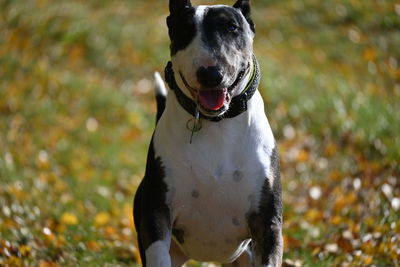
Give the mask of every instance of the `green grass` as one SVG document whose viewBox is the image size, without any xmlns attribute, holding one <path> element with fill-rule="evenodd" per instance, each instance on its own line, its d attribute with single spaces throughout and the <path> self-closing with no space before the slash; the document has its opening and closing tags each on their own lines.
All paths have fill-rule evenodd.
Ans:
<svg viewBox="0 0 400 267">
<path fill-rule="evenodd" d="M 76 1 L 41 1 L 2 0 L 0 7 L 0 266 L 132 266 L 138 261 L 131 215 L 133 195 L 144 171 L 145 155 L 154 125 L 155 105 L 152 92 L 152 72 L 161 71 L 169 59 L 169 45 L 165 21 L 167 1 Z M 262 82 L 260 88 L 265 100 L 267 114 L 280 147 L 284 196 L 284 212 L 285 260 L 299 261 L 304 266 L 399 266 L 400 215 L 396 203 L 400 196 L 400 137 L 400 30 L 400 6 L 393 1 L 345 1 L 289 0 L 285 1 L 253 1 L 253 13 L 256 26 L 255 52 L 262 68 Z M 196 3 L 210 3 L 215 1 L 196 1 Z"/>
</svg>

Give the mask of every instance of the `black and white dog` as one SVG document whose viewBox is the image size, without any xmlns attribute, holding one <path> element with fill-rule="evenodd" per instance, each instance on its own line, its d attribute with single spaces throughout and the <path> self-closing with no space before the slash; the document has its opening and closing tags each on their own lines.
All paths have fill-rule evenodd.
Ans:
<svg viewBox="0 0 400 267">
<path fill-rule="evenodd" d="M 207 6 L 192 6 L 189 0 L 169 0 L 170 14 L 167 19 L 170 39 L 172 60 L 166 67 L 165 78 L 173 93 L 167 95 L 165 87 L 160 77 L 156 75 L 158 112 L 156 128 L 148 152 L 145 176 L 136 193 L 134 204 L 134 218 L 137 231 L 140 254 L 144 266 L 153 267 L 181 266 L 189 259 L 219 262 L 226 266 L 280 266 L 282 261 L 282 211 L 279 160 L 273 135 L 264 111 L 263 99 L 257 89 L 260 77 L 258 64 L 252 50 L 255 28 L 250 16 L 250 0 L 238 0 L 233 7 L 223 5 Z"/>
</svg>

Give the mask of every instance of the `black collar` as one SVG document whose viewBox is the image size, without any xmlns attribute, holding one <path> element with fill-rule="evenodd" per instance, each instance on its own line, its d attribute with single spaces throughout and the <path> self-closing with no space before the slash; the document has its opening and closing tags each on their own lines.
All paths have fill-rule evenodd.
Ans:
<svg viewBox="0 0 400 267">
<path fill-rule="evenodd" d="M 256 58 L 253 54 L 253 70 L 250 79 L 242 93 L 232 98 L 231 102 L 227 111 L 223 114 L 221 116 L 215 117 L 206 116 L 200 112 L 200 117 L 207 120 L 216 122 L 221 120 L 224 118 L 232 118 L 239 115 L 247 110 L 247 102 L 254 94 L 258 87 L 260 79 L 260 75 L 259 66 Z M 190 98 L 186 96 L 178 86 L 176 82 L 172 66 L 172 62 L 169 60 L 165 69 L 165 79 L 168 85 L 174 92 L 178 101 L 183 108 L 190 114 L 195 116 L 197 107 L 196 103 Z"/>
</svg>

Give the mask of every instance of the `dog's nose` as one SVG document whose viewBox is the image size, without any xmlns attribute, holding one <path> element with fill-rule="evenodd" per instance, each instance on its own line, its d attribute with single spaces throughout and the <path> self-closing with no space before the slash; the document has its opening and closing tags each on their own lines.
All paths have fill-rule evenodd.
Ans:
<svg viewBox="0 0 400 267">
<path fill-rule="evenodd" d="M 211 66 L 206 68 L 204 67 L 200 67 L 197 71 L 197 78 L 199 82 L 202 86 L 211 88 L 217 86 L 221 83 L 223 79 L 223 75 L 221 69 L 216 66 Z"/>
</svg>

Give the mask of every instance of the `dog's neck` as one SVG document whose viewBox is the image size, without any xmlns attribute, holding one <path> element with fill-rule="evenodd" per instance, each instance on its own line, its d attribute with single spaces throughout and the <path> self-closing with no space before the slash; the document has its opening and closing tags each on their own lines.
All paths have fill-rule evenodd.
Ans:
<svg viewBox="0 0 400 267">
<path fill-rule="evenodd" d="M 198 113 L 197 105 L 181 88 L 183 87 L 178 85 L 175 73 L 171 62 L 168 63 L 165 69 L 165 78 L 167 83 L 171 90 L 173 90 L 179 103 L 187 112 L 195 117 L 198 116 L 201 118 L 211 121 L 217 122 L 225 118 L 231 118 L 235 117 L 239 115 L 247 110 L 247 103 L 254 94 L 258 87 L 260 79 L 260 73 L 258 63 L 256 58 L 253 54 L 253 59 L 251 65 L 251 70 L 248 74 L 243 77 L 242 81 L 239 81 L 238 86 L 238 91 L 241 93 L 233 97 L 229 106 L 228 110 L 220 116 L 213 117 Z"/>
</svg>

